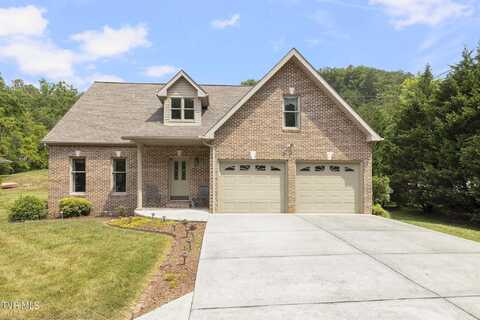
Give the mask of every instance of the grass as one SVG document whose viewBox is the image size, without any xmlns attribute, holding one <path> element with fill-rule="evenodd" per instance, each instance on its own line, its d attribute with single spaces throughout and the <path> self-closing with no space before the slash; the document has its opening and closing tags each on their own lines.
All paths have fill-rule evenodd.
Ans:
<svg viewBox="0 0 480 320">
<path fill-rule="evenodd" d="M 47 199 L 47 170 L 42 170 L 2 177 L 4 182 L 19 182 L 19 188 L 0 191 L 0 301 L 31 301 L 40 305 L 37 311 L 0 309 L 0 319 L 128 319 L 130 308 L 146 286 L 148 278 L 165 257 L 171 247 L 171 238 L 160 234 L 144 233 L 106 226 L 104 220 L 92 218 L 69 220 L 46 220 L 22 223 L 7 223 L 8 207 L 22 194 L 32 194 Z"/>
<path fill-rule="evenodd" d="M 390 211 L 391 218 L 397 220 L 433 230 L 445 233 L 467 239 L 480 242 L 480 227 L 475 227 L 467 224 L 467 223 L 442 216 L 438 216 L 424 215 L 417 211 L 412 209 L 401 209 Z"/>
<path fill-rule="evenodd" d="M 136 216 L 136 217 L 115 219 L 110 221 L 109 224 L 124 228 L 138 228 L 143 227 L 160 228 L 168 226 L 177 223 L 174 221 L 163 221 L 159 219 L 153 219 L 144 217 L 140 217 Z"/>
</svg>

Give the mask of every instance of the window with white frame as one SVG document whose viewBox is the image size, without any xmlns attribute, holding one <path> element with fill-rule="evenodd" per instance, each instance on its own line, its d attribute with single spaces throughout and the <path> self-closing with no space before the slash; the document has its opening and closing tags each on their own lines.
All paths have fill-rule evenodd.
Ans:
<svg viewBox="0 0 480 320">
<path fill-rule="evenodd" d="M 190 98 L 172 97 L 171 100 L 171 119 L 174 120 L 194 120 L 194 99 Z"/>
<path fill-rule="evenodd" d="M 116 193 L 125 193 L 126 191 L 126 178 L 127 172 L 126 159 L 122 158 L 116 158 L 112 160 L 113 170 L 113 191 Z"/>
<path fill-rule="evenodd" d="M 288 96 L 284 97 L 284 127 L 287 128 L 299 128 L 299 112 L 298 97 L 294 96 Z"/>
<path fill-rule="evenodd" d="M 73 158 L 71 161 L 71 191 L 74 193 L 82 193 L 86 192 L 86 162 L 84 158 Z"/>
</svg>

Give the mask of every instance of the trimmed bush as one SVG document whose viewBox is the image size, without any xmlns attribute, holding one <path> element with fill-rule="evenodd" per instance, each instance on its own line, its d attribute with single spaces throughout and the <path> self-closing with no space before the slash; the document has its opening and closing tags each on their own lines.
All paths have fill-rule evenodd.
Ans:
<svg viewBox="0 0 480 320">
<path fill-rule="evenodd" d="M 386 210 L 379 204 L 374 204 L 372 208 L 372 214 L 374 215 L 381 216 L 385 218 L 391 218 L 390 213 Z"/>
<path fill-rule="evenodd" d="M 66 197 L 61 199 L 59 205 L 60 212 L 62 212 L 64 218 L 86 216 L 90 214 L 92 207 L 92 203 L 88 200 L 83 198 L 75 197 Z"/>
<path fill-rule="evenodd" d="M 22 196 L 16 200 L 10 209 L 10 212 L 8 218 L 10 222 L 32 220 L 38 220 L 46 218 L 47 214 L 47 202 L 37 197 L 28 195 L 29 196 Z"/>
</svg>

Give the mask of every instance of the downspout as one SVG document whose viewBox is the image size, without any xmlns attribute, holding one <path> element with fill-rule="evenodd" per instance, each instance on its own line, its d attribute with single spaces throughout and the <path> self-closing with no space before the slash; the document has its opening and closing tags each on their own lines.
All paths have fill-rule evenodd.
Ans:
<svg viewBox="0 0 480 320">
<path fill-rule="evenodd" d="M 210 157 L 211 161 L 210 166 L 211 166 L 210 171 L 210 175 L 211 175 L 209 183 L 210 184 L 209 197 L 210 211 L 211 213 L 215 213 L 216 209 L 216 160 L 215 145 L 213 144 L 209 144 L 205 138 L 205 137 L 200 136 L 201 141 L 203 145 L 208 146 L 210 149 Z"/>
</svg>

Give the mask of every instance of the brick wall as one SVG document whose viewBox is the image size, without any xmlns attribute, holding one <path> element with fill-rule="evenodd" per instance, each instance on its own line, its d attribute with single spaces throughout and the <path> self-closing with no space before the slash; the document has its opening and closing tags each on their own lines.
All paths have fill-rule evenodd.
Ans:
<svg viewBox="0 0 480 320">
<path fill-rule="evenodd" d="M 70 195 L 70 162 L 72 157 L 80 156 L 86 158 L 86 193 L 82 196 L 92 201 L 94 208 L 93 215 L 101 215 L 113 211 L 120 206 L 126 206 L 131 212 L 137 207 L 137 166 L 136 147 L 96 146 L 65 146 L 49 145 L 49 196 L 48 203 L 50 216 L 58 216 L 58 204 L 60 199 Z M 177 150 L 182 150 L 182 158 L 186 158 L 189 163 L 190 195 L 194 198 L 198 198 L 199 189 L 200 185 L 208 185 L 209 179 L 209 148 L 200 146 L 188 147 L 177 147 L 145 146 L 143 157 L 143 189 L 144 207 L 164 207 L 167 201 L 169 180 L 168 173 L 168 166 L 170 159 L 177 157 Z M 112 159 L 117 156 L 118 151 L 122 157 L 127 158 L 127 193 L 123 195 L 115 195 L 112 191 Z M 198 157 L 198 162 L 194 160 Z"/>
<path fill-rule="evenodd" d="M 362 208 L 364 213 L 370 213 L 372 204 L 372 187 L 371 183 L 372 167 L 372 145 L 366 142 L 366 136 L 352 121 L 348 119 L 322 89 L 318 88 L 315 84 L 299 66 L 293 59 L 286 64 L 248 101 L 216 132 L 214 141 L 217 160 L 249 159 L 249 152 L 254 149 L 258 160 L 274 160 L 281 159 L 287 161 L 288 201 L 288 212 L 295 212 L 295 184 L 296 160 L 328 160 L 326 152 L 334 152 L 333 161 L 350 161 L 360 163 L 362 172 L 361 191 L 363 195 Z M 301 116 L 300 121 L 300 130 L 296 131 L 283 130 L 283 96 L 289 94 L 289 87 L 295 88 L 295 95 L 299 96 Z M 287 144 L 294 144 L 292 149 L 287 148 Z"/>
<path fill-rule="evenodd" d="M 52 217 L 58 215 L 58 204 L 60 199 L 70 195 L 70 164 L 71 158 L 78 155 L 86 159 L 86 192 L 84 197 L 90 200 L 94 204 L 93 215 L 101 215 L 106 212 L 110 212 L 120 206 L 124 206 L 132 210 L 136 207 L 136 200 L 137 178 L 136 169 L 137 165 L 136 160 L 136 147 L 125 147 L 83 146 L 57 146 L 51 145 L 49 148 L 49 196 L 48 201 L 49 213 Z M 127 193 L 124 195 L 115 195 L 112 191 L 113 186 L 112 179 L 112 159 L 117 156 L 117 151 L 120 151 L 120 156 L 126 158 L 127 164 Z"/>
</svg>

